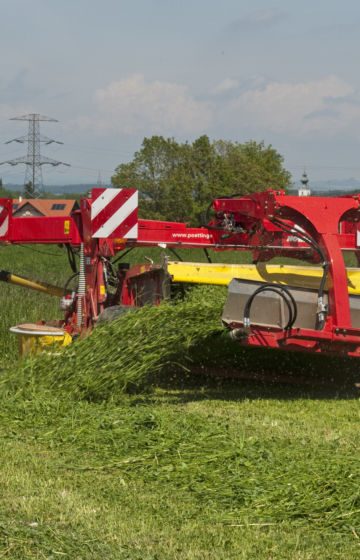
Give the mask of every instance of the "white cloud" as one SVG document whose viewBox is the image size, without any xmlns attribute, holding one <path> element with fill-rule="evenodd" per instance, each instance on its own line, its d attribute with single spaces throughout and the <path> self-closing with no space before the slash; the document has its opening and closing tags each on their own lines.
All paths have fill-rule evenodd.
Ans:
<svg viewBox="0 0 360 560">
<path fill-rule="evenodd" d="M 96 112 L 94 118 L 84 117 L 77 120 L 77 124 L 84 128 L 93 127 L 99 132 L 106 132 L 115 131 L 125 135 L 148 134 L 167 134 L 177 136 L 183 134 L 198 134 L 204 132 L 212 121 L 212 106 L 207 102 L 197 101 L 189 92 L 187 87 L 176 83 L 160 81 L 146 81 L 143 75 L 137 74 L 121 80 L 112 82 L 105 87 L 96 91 L 94 97 Z"/>
<path fill-rule="evenodd" d="M 284 82 L 271 82 L 262 87 L 252 89 L 241 93 L 230 101 L 224 111 L 220 111 L 220 118 L 225 120 L 229 123 L 236 123 L 258 131 L 268 131 L 278 133 L 305 133 L 315 131 L 336 131 L 345 127 L 352 126 L 354 119 L 360 118 L 360 106 L 350 102 L 347 98 L 355 93 L 351 85 L 335 76 L 329 76 L 321 79 L 305 82 L 294 83 Z"/>
<path fill-rule="evenodd" d="M 239 84 L 238 80 L 230 78 L 227 78 L 223 80 L 214 88 L 214 94 L 221 94 L 233 90 L 239 86 Z"/>
<path fill-rule="evenodd" d="M 268 81 L 258 76 L 245 80 L 226 78 L 215 87 L 211 101 L 196 99 L 185 85 L 172 82 L 146 80 L 143 75 L 135 74 L 122 80 L 114 81 L 93 93 L 94 110 L 91 116 L 78 117 L 70 126 L 92 131 L 96 134 L 115 134 L 123 136 L 149 136 L 153 134 L 161 134 L 182 138 L 207 133 L 214 137 L 221 135 L 225 137 L 233 136 L 235 131 L 242 131 L 243 135 L 258 138 L 270 137 L 274 134 L 289 138 L 315 134 L 326 137 L 338 134 L 357 134 L 360 129 L 360 102 L 352 85 L 334 75 L 302 82 Z"/>
</svg>

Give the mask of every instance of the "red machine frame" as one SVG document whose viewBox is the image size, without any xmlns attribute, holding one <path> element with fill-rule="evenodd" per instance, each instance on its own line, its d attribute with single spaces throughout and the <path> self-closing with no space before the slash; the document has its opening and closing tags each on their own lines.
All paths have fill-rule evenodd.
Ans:
<svg viewBox="0 0 360 560">
<path fill-rule="evenodd" d="M 68 330 L 74 332 L 90 328 L 108 303 L 108 292 L 106 282 L 106 268 L 110 258 L 120 251 L 134 247 L 151 246 L 212 249 L 219 250 L 252 250 L 254 261 L 268 261 L 274 256 L 285 255 L 321 264 L 328 279 L 328 309 L 324 309 L 324 323 L 321 330 L 296 328 L 286 330 L 252 325 L 242 343 L 246 345 L 360 356 L 360 329 L 353 327 L 351 321 L 346 269 L 342 252 L 346 250 L 355 252 L 359 263 L 360 255 L 358 225 L 360 217 L 360 195 L 333 198 L 329 197 L 306 197 L 288 196 L 282 191 L 271 190 L 242 197 L 215 199 L 212 204 L 212 214 L 207 225 L 202 227 L 189 227 L 184 223 L 137 219 L 136 211 L 132 210 L 130 221 L 137 224 L 137 238 L 128 238 L 110 234 L 106 237 L 94 237 L 91 208 L 95 201 L 105 189 L 93 189 L 91 197 L 80 200 L 80 208 L 67 217 L 12 217 L 12 199 L 0 199 L 0 243 L 13 244 L 62 244 L 81 252 L 83 279 L 80 275 L 76 306 L 70 306 L 65 319 Z M 151 264 L 119 271 L 120 286 L 118 290 L 118 302 L 125 305 L 136 305 L 136 299 L 131 288 L 131 282 L 140 282 L 144 274 L 153 274 L 155 269 Z M 122 189 L 127 197 L 133 196 L 135 189 Z"/>
</svg>

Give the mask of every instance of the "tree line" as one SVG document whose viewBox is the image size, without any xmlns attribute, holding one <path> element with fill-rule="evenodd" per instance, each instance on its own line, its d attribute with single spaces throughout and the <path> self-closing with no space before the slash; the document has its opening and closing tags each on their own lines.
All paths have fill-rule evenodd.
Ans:
<svg viewBox="0 0 360 560">
<path fill-rule="evenodd" d="M 262 142 L 250 141 L 242 143 L 220 140 L 212 141 L 204 134 L 193 142 L 180 143 L 171 138 L 156 136 L 144 139 L 140 150 L 135 153 L 132 161 L 118 165 L 112 178 L 112 184 L 116 187 L 136 187 L 140 194 L 140 216 L 144 218 L 181 221 L 198 224 L 204 211 L 214 198 L 221 196 L 242 195 L 271 188 L 285 189 L 290 185 L 291 175 L 284 167 L 283 157 L 273 147 Z"/>
</svg>

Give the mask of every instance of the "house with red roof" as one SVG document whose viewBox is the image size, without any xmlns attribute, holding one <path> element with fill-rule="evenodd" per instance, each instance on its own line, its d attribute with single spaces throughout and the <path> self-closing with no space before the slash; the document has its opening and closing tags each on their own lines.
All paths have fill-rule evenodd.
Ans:
<svg viewBox="0 0 360 560">
<path fill-rule="evenodd" d="M 78 201 L 70 199 L 13 199 L 13 217 L 39 217 L 43 216 L 48 217 L 55 217 L 53 216 L 61 217 L 70 216 L 71 212 L 79 208 L 79 205 Z"/>
</svg>

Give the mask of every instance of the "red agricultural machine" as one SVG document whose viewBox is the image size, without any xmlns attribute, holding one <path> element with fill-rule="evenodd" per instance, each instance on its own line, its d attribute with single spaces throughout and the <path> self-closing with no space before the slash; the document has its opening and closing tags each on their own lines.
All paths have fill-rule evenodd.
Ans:
<svg viewBox="0 0 360 560">
<path fill-rule="evenodd" d="M 138 219 L 138 192 L 134 189 L 97 188 L 92 190 L 91 197 L 80 200 L 80 208 L 65 217 L 14 217 L 11 199 L 0 199 L 0 244 L 59 244 L 67 248 L 73 279 L 77 279 L 77 288 L 73 291 L 31 281 L 1 270 L 0 279 L 43 291 L 60 297 L 65 316 L 59 326 L 72 336 L 91 329 L 104 316 L 128 307 L 155 304 L 169 296 L 172 283 L 186 282 L 228 285 L 228 296 L 222 319 L 234 339 L 243 345 L 360 357 L 360 268 L 346 268 L 344 254 L 351 253 L 360 262 L 360 195 L 337 197 L 296 197 L 274 190 L 243 196 L 225 197 L 214 200 L 209 208 L 207 224 L 200 227 L 188 227 L 183 223 Z M 202 248 L 209 259 L 207 263 L 187 263 L 165 259 L 161 265 L 150 262 L 134 266 L 123 263 L 127 253 L 135 247 L 165 247 L 176 253 L 176 248 Z M 253 265 L 211 264 L 208 249 L 222 251 L 226 263 L 226 250 L 251 251 Z M 270 265 L 269 260 L 279 256 L 307 261 L 307 266 Z"/>
</svg>

